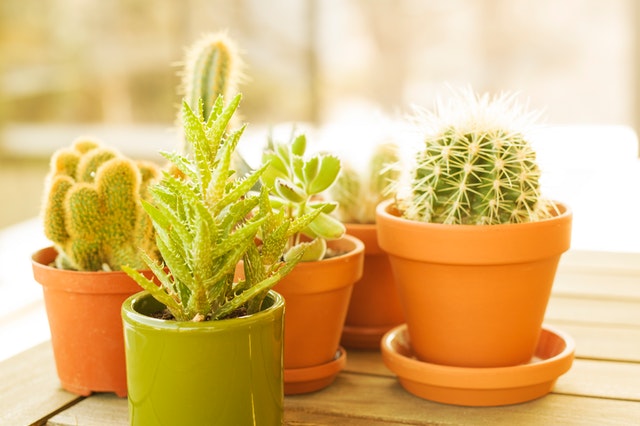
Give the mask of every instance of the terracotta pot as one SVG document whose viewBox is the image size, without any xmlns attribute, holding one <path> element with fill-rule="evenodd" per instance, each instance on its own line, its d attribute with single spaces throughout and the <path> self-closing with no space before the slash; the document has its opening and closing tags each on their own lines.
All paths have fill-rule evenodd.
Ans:
<svg viewBox="0 0 640 426">
<path fill-rule="evenodd" d="M 274 286 L 274 290 L 283 295 L 286 303 L 284 356 L 285 380 L 285 394 L 301 393 L 314 391 L 329 385 L 337 373 L 336 368 L 326 368 L 327 363 L 340 368 L 344 365 L 343 351 L 339 346 L 353 286 L 362 276 L 364 253 L 364 244 L 359 240 L 346 234 L 342 239 L 328 242 L 328 247 L 344 254 L 320 261 L 299 263 L 284 279 Z M 304 368 L 308 374 L 308 381 L 300 375 Z M 295 376 L 297 381 L 287 380 Z"/>
<path fill-rule="evenodd" d="M 378 245 L 376 224 L 346 224 L 347 233 L 363 241 L 365 248 L 363 275 L 354 287 L 341 340 L 342 345 L 349 348 L 379 350 L 382 336 L 392 328 L 404 322 L 401 306 L 388 255 Z"/>
<path fill-rule="evenodd" d="M 489 367 L 512 366 L 528 362 L 534 354 L 560 255 L 570 247 L 572 213 L 566 206 L 559 204 L 560 213 L 551 219 L 523 224 L 485 225 L 447 225 L 416 222 L 400 218 L 391 200 L 380 204 L 377 209 L 378 236 L 380 245 L 389 255 L 398 287 L 413 350 L 420 360 L 434 364 L 470 367 Z"/>
<path fill-rule="evenodd" d="M 35 253 L 32 257 L 32 267 L 35 280 L 42 285 L 44 298 L 51 334 L 51 338 L 57 371 L 62 387 L 73 393 L 86 396 L 94 392 L 114 392 L 120 397 L 125 397 L 127 393 L 124 346 L 120 308 L 126 298 L 142 290 L 125 272 L 83 272 L 58 269 L 50 265 L 58 254 L 52 246 Z"/>
<path fill-rule="evenodd" d="M 265 299 L 262 310 L 253 315 L 217 321 L 193 322 L 170 321 L 153 318 L 148 315 L 165 308 L 145 291 L 126 299 L 122 307 L 126 348 L 127 373 L 129 389 L 130 425 L 166 425 L 195 426 L 216 424 L 225 425 L 279 425 L 283 423 L 284 407 L 283 384 L 283 326 L 284 298 L 272 290 Z"/>
</svg>

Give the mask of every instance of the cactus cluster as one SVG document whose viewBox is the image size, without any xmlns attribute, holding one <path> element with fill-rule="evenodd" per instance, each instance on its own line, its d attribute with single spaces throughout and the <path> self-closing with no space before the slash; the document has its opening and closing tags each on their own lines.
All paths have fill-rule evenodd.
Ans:
<svg viewBox="0 0 640 426">
<path fill-rule="evenodd" d="M 43 210 L 44 230 L 46 237 L 53 242 L 58 252 L 56 263 L 57 268 L 87 271 L 110 270 L 120 270 L 123 263 L 142 269 L 145 265 L 140 256 L 139 247 L 143 248 L 154 257 L 158 257 L 153 228 L 150 221 L 140 205 L 140 200 L 148 197 L 148 185 L 160 176 L 160 172 L 155 164 L 143 161 L 135 162 L 93 140 L 78 139 L 70 148 L 59 149 L 52 157 L 49 173 L 47 177 Z"/>
<path fill-rule="evenodd" d="M 539 184 L 540 171 L 536 159 L 536 155 L 524 133 L 536 117 L 535 113 L 525 111 L 513 94 L 502 94 L 497 96 L 477 95 L 469 90 L 464 90 L 455 93 L 450 102 L 446 104 L 439 102 L 435 111 L 422 115 L 421 120 L 424 127 L 424 145 L 417 155 L 408 195 L 397 203 L 405 218 L 434 223 L 474 225 L 516 223 L 542 220 L 552 213 L 549 202 L 541 198 Z"/>
<path fill-rule="evenodd" d="M 185 100 L 183 104 L 183 120 L 186 140 L 192 147 L 194 157 L 173 153 L 162 153 L 181 173 L 177 175 L 167 172 L 159 182 L 150 188 L 154 203 L 143 201 L 142 205 L 152 219 L 164 265 L 158 263 L 149 256 L 144 259 L 161 284 L 160 288 L 133 268 L 122 268 L 155 298 L 165 305 L 175 319 L 181 321 L 196 321 L 215 320 L 258 312 L 266 292 L 294 267 L 304 252 L 304 246 L 286 247 L 290 237 L 306 227 L 313 218 L 310 214 L 305 217 L 292 219 L 272 210 L 266 186 L 258 193 L 252 193 L 251 189 L 264 173 L 268 163 L 246 176 L 237 176 L 237 172 L 231 168 L 231 158 L 245 127 L 232 131 L 225 130 L 241 99 L 239 94 L 225 107 L 221 96 L 215 102 L 208 117 L 204 117 L 202 103 L 194 112 Z M 239 264 L 243 266 L 242 277 L 236 276 L 236 269 Z"/>
<path fill-rule="evenodd" d="M 386 191 L 390 183 L 398 179 L 399 171 L 395 166 L 399 160 L 398 146 L 392 142 L 384 142 L 375 146 L 364 171 L 360 169 L 346 159 L 342 157 L 342 169 L 334 185 L 330 188 L 329 196 L 339 204 L 335 214 L 343 223 L 355 223 L 366 224 L 375 223 L 375 210 L 377 205 L 387 197 Z"/>
</svg>

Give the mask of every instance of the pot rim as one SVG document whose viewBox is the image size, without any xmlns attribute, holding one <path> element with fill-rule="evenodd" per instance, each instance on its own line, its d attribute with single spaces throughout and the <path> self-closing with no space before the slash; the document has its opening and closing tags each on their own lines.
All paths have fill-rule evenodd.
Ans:
<svg viewBox="0 0 640 426">
<path fill-rule="evenodd" d="M 421 222 L 402 218 L 395 208 L 395 200 L 387 200 L 380 203 L 377 207 L 378 240 L 381 247 L 392 256 L 418 261 L 445 264 L 472 264 L 477 265 L 521 263 L 558 256 L 570 248 L 572 220 L 573 215 L 571 209 L 561 202 L 555 202 L 560 210 L 559 215 L 539 221 L 516 224 L 478 225 L 457 225 Z"/>
<path fill-rule="evenodd" d="M 127 298 L 122 305 L 121 311 L 122 319 L 125 324 L 133 324 L 137 327 L 149 329 L 184 332 L 193 332 L 204 331 L 209 332 L 213 329 L 227 329 L 245 327 L 267 320 L 280 310 L 284 310 L 285 305 L 285 301 L 284 297 L 274 290 L 270 290 L 265 298 L 271 298 L 272 304 L 266 308 L 256 313 L 239 317 L 219 320 L 197 322 L 169 320 L 154 318 L 147 315 L 136 310 L 135 305 L 140 302 L 149 298 L 160 304 L 148 291 L 141 291 Z"/>
</svg>

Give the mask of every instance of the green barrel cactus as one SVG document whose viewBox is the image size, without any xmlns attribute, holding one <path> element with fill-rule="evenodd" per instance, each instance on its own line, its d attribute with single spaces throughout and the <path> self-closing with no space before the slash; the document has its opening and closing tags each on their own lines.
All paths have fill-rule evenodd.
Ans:
<svg viewBox="0 0 640 426">
<path fill-rule="evenodd" d="M 548 202 L 541 197 L 539 184 L 540 170 L 536 160 L 536 154 L 524 133 L 537 114 L 526 112 L 511 93 L 491 97 L 487 95 L 480 96 L 468 91 L 456 92 L 448 104 L 440 102 L 434 112 L 424 114 L 421 119 L 425 130 L 424 145 L 417 155 L 409 192 L 398 204 L 405 218 L 434 223 L 475 225 L 517 223 L 541 220 L 549 216 L 553 210 Z"/>
<path fill-rule="evenodd" d="M 375 210 L 377 205 L 388 197 L 386 192 L 391 182 L 397 179 L 399 172 L 395 166 L 399 160 L 398 146 L 392 142 L 384 142 L 376 145 L 364 170 L 359 169 L 350 162 L 343 158 L 341 171 L 335 183 L 329 190 L 329 196 L 339 204 L 335 214 L 343 223 L 358 223 L 362 224 L 375 223 Z"/>
<path fill-rule="evenodd" d="M 57 268 L 86 271 L 119 270 L 124 263 L 137 268 L 145 268 L 140 248 L 158 257 L 154 232 L 151 222 L 142 208 L 139 200 L 149 198 L 148 189 L 149 184 L 159 178 L 160 172 L 155 164 L 147 162 L 135 162 L 92 140 L 78 140 L 71 147 L 59 150 L 52 156 L 50 170 L 47 180 L 43 210 L 44 230 L 46 237 L 53 242 L 58 252 L 56 263 Z"/>
</svg>

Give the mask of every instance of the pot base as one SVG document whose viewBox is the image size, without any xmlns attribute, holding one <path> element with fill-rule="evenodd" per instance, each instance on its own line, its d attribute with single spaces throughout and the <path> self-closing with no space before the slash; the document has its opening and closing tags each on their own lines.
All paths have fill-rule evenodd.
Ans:
<svg viewBox="0 0 640 426">
<path fill-rule="evenodd" d="M 333 360 L 327 363 L 310 367 L 291 369 L 284 369 L 284 395 L 293 395 L 313 392 L 324 388 L 332 384 L 339 372 L 343 369 L 346 364 L 346 350 L 340 346 Z"/>
<path fill-rule="evenodd" d="M 343 329 L 341 340 L 341 344 L 347 348 L 367 350 L 379 350 L 382 337 L 390 330 L 395 327 L 394 325 L 380 326 L 376 327 L 354 326 L 345 325 Z"/>
<path fill-rule="evenodd" d="M 558 377 L 570 370 L 574 357 L 575 343 L 569 335 L 547 326 L 543 326 L 535 354 L 529 363 L 516 366 L 493 368 L 470 368 L 446 366 L 422 362 L 416 358 L 410 345 L 406 323 L 389 331 L 384 337 L 381 343 L 381 351 L 385 365 L 398 376 L 400 383 L 408 392 L 424 399 L 449 404 L 468 406 L 494 406 L 514 404 L 532 400 L 548 394 L 552 389 Z"/>
</svg>

